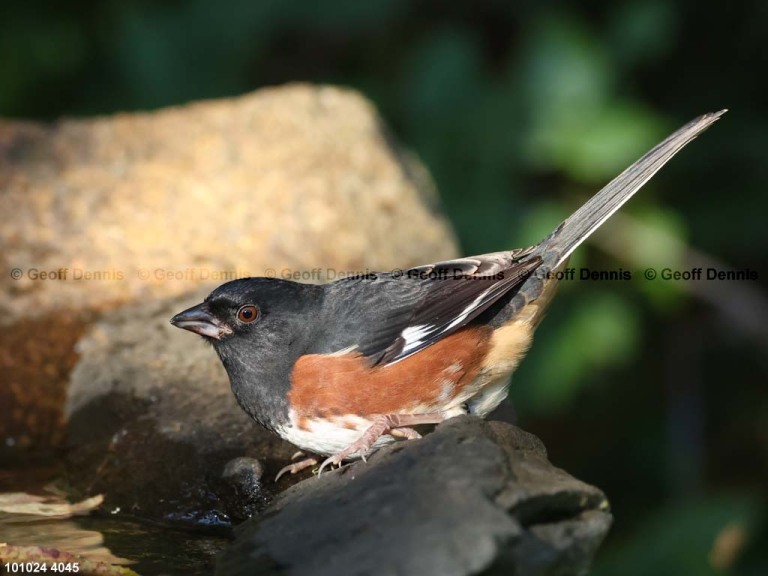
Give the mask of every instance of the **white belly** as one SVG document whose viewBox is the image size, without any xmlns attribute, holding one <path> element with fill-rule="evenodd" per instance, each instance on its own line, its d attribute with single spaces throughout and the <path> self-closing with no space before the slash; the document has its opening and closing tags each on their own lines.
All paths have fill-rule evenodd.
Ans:
<svg viewBox="0 0 768 576">
<path fill-rule="evenodd" d="M 326 418 L 302 418 L 302 427 L 297 426 L 295 415 L 291 413 L 290 424 L 276 429 L 277 433 L 284 439 L 303 450 L 319 455 L 331 456 L 339 453 L 358 440 L 362 435 L 373 423 L 366 418 L 350 415 Z M 354 454 L 353 457 L 367 456 L 382 447 L 395 441 L 393 437 L 385 434 L 376 440 L 369 450 L 362 454 Z"/>
</svg>

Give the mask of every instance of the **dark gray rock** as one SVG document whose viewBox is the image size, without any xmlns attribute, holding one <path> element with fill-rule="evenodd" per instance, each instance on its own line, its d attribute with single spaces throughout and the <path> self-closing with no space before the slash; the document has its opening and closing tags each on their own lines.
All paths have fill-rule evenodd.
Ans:
<svg viewBox="0 0 768 576">
<path fill-rule="evenodd" d="M 374 454 L 367 463 L 358 462 L 318 478 L 309 478 L 281 494 L 262 514 L 238 527 L 235 541 L 218 558 L 217 574 L 235 576 L 242 574 L 335 575 L 462 576 L 472 574 L 561 575 L 584 574 L 611 523 L 607 500 L 600 490 L 580 482 L 548 462 L 545 449 L 537 438 L 508 424 L 463 417 L 447 421 L 422 440 L 397 443 Z"/>
<path fill-rule="evenodd" d="M 221 486 L 218 492 L 219 496 L 224 503 L 224 507 L 229 513 L 230 518 L 235 521 L 242 521 L 256 514 L 263 508 L 267 498 L 261 480 L 264 474 L 263 466 L 260 461 L 253 458 L 239 457 L 228 462 L 224 467 L 221 478 Z"/>
</svg>

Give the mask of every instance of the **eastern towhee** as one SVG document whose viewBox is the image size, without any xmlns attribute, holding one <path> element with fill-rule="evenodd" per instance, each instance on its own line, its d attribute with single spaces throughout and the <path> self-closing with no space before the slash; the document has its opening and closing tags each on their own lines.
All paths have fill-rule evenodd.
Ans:
<svg viewBox="0 0 768 576">
<path fill-rule="evenodd" d="M 553 273 L 563 266 L 574 249 L 640 189 L 666 162 L 726 111 L 700 116 L 671 135 L 609 183 L 536 246 L 431 264 L 407 270 L 350 277 L 320 286 L 267 278 L 244 278 L 221 285 L 200 304 L 174 316 L 170 323 L 201 335 L 214 346 L 228 374 L 236 400 L 253 419 L 302 449 L 327 458 L 319 469 L 353 458 L 362 458 L 397 438 L 420 438 L 412 426 L 437 423 L 460 414 L 488 415 L 506 397 L 511 375 L 531 344 L 532 335 L 558 284 Z M 318 462 L 312 457 L 282 469 L 294 473 Z"/>
</svg>

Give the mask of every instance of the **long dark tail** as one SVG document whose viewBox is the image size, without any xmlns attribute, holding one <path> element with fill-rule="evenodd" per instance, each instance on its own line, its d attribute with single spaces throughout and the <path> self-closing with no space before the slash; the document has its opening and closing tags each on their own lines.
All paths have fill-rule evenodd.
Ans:
<svg viewBox="0 0 768 576">
<path fill-rule="evenodd" d="M 534 252 L 555 254 L 555 261 L 550 265 L 552 270 L 567 259 L 570 254 L 627 201 L 660 169 L 685 146 L 721 117 L 727 110 L 705 114 L 693 120 L 672 134 L 648 152 L 598 192 L 567 219 L 551 234 L 537 246 Z"/>
</svg>

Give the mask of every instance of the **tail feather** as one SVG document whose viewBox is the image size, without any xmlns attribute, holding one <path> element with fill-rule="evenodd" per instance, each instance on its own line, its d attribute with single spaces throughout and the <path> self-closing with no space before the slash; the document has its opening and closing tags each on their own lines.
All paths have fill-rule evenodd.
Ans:
<svg viewBox="0 0 768 576">
<path fill-rule="evenodd" d="M 540 244 L 534 252 L 554 254 L 555 260 L 551 265 L 552 270 L 563 263 L 573 251 L 639 190 L 648 180 L 685 146 L 721 117 L 727 109 L 703 115 L 686 124 L 648 152 L 598 192 L 567 219 L 549 236 Z"/>
</svg>

